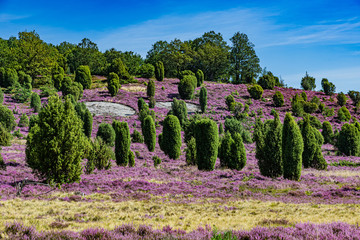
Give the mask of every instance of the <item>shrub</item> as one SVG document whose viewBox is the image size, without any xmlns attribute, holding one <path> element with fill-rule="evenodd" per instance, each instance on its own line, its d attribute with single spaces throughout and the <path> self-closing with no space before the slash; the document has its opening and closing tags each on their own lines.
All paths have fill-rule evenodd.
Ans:
<svg viewBox="0 0 360 240">
<path fill-rule="evenodd" d="M 323 110 L 323 115 L 327 117 L 330 117 L 335 115 L 334 108 L 325 107 L 324 112 Z"/>
<path fill-rule="evenodd" d="M 315 113 L 318 109 L 318 105 L 316 103 L 310 102 L 303 102 L 303 108 L 305 112 L 310 114 Z"/>
<path fill-rule="evenodd" d="M 164 66 L 162 62 L 160 61 L 156 63 L 155 66 L 155 77 L 157 80 L 158 81 L 163 81 L 164 79 Z"/>
<path fill-rule="evenodd" d="M 343 92 L 340 92 L 337 96 L 337 102 L 339 106 L 344 106 L 346 104 L 347 98 Z"/>
<path fill-rule="evenodd" d="M 6 164 L 5 164 L 2 156 L 0 153 L 0 170 L 6 171 Z"/>
<path fill-rule="evenodd" d="M 102 139 L 106 144 L 110 146 L 114 146 L 115 138 L 115 132 L 112 126 L 108 123 L 101 123 L 98 128 L 98 130 L 96 136 L 97 137 Z"/>
<path fill-rule="evenodd" d="M 18 75 L 15 69 L 9 68 L 2 68 L 0 71 L 0 86 L 6 88 L 14 86 L 18 81 Z"/>
<path fill-rule="evenodd" d="M 259 99 L 261 98 L 263 93 L 263 89 L 260 85 L 256 84 L 252 85 L 254 86 L 248 87 L 248 91 L 250 95 L 251 98 L 255 99 Z"/>
<path fill-rule="evenodd" d="M 324 121 L 322 125 L 322 135 L 324 139 L 324 143 L 328 143 L 332 144 L 333 143 L 333 139 L 334 135 L 331 123 L 327 121 Z"/>
<path fill-rule="evenodd" d="M 107 87 L 110 94 L 113 97 L 117 95 L 120 88 L 121 87 L 119 78 L 117 74 L 113 72 L 111 72 L 108 77 L 107 80 Z"/>
<path fill-rule="evenodd" d="M 32 80 L 31 76 L 27 74 L 22 71 L 19 71 L 18 74 L 18 78 L 19 76 L 18 80 L 21 85 L 22 86 L 27 89 L 31 90 L 32 88 Z"/>
<path fill-rule="evenodd" d="M 337 115 L 338 119 L 341 121 L 349 121 L 351 119 L 351 115 L 349 111 L 346 107 L 347 106 L 341 106 L 343 107 L 339 108 Z"/>
<path fill-rule="evenodd" d="M 256 152 L 255 156 L 258 160 L 258 164 L 260 167 L 259 161 L 261 161 L 264 159 L 265 159 L 264 153 L 265 141 L 265 128 L 263 123 L 261 119 L 260 118 L 256 118 L 254 131 L 253 136 L 253 141 L 255 141 L 256 145 Z"/>
<path fill-rule="evenodd" d="M 148 85 L 147 88 L 147 97 L 154 97 L 155 95 L 155 82 L 152 80 L 150 80 Z"/>
<path fill-rule="evenodd" d="M 235 100 L 233 96 L 234 95 L 228 95 L 225 99 L 225 101 L 229 111 L 234 111 L 235 104 Z"/>
<path fill-rule="evenodd" d="M 27 127 L 29 124 L 29 119 L 26 114 L 22 114 L 19 120 L 18 126 L 21 127 Z"/>
<path fill-rule="evenodd" d="M 3 104 L 4 98 L 4 94 L 1 88 L 0 89 L 0 104 Z"/>
<path fill-rule="evenodd" d="M 141 123 L 141 127 L 143 127 L 144 121 L 146 117 L 150 114 L 149 108 L 147 104 L 146 104 L 142 106 L 142 108 L 139 113 L 139 119 Z"/>
<path fill-rule="evenodd" d="M 194 88 L 195 90 L 194 82 L 196 82 L 196 77 L 191 75 L 185 75 L 183 79 L 181 79 L 179 84 L 178 87 L 178 91 L 182 99 L 192 99 L 194 94 Z"/>
<path fill-rule="evenodd" d="M 100 138 L 97 137 L 92 143 L 91 141 L 91 149 L 90 153 L 88 157 L 88 161 L 86 167 L 86 171 L 88 174 L 92 172 L 94 168 L 94 167 L 99 170 L 103 170 L 103 169 L 107 170 L 110 169 L 111 165 L 111 159 L 113 155 L 112 149 L 109 147 L 107 143 Z"/>
<path fill-rule="evenodd" d="M 12 137 L 9 131 L 7 131 L 4 127 L 2 123 L 0 123 L 0 146 L 9 146 L 11 145 L 11 141 Z"/>
<path fill-rule="evenodd" d="M 172 109 L 171 114 L 177 117 L 179 120 L 181 126 L 184 126 L 185 122 L 187 121 L 188 115 L 187 107 L 185 101 L 181 100 L 177 100 L 175 97 L 173 100 L 172 107 Z"/>
<path fill-rule="evenodd" d="M 183 79 L 184 76 L 189 75 L 196 77 L 196 74 L 190 70 L 185 70 L 180 72 L 178 77 L 180 78 L 178 79 Z"/>
<path fill-rule="evenodd" d="M 150 97 L 149 100 L 149 108 L 154 108 L 156 104 L 156 101 L 154 97 Z"/>
<path fill-rule="evenodd" d="M 144 102 L 143 98 L 139 98 L 137 103 L 138 107 L 138 111 L 140 112 L 144 107 L 145 106 L 147 105 L 145 101 Z"/>
<path fill-rule="evenodd" d="M 198 69 L 196 73 L 197 85 L 197 87 L 199 87 L 203 84 L 204 80 L 204 74 L 202 70 Z"/>
<path fill-rule="evenodd" d="M 270 89 L 270 90 L 274 89 L 275 84 L 275 80 L 273 76 L 271 75 L 266 74 L 266 75 L 261 76 L 258 81 L 258 84 L 264 89 Z"/>
<path fill-rule="evenodd" d="M 242 137 L 243 141 L 247 143 L 251 143 L 252 141 L 251 135 L 249 131 L 246 129 L 245 128 L 241 122 L 241 121 L 238 120 L 233 118 L 227 118 L 224 123 L 225 128 L 225 132 L 229 131 L 233 136 L 237 131 Z"/>
<path fill-rule="evenodd" d="M 139 69 L 138 72 L 137 72 L 140 77 L 145 78 L 152 78 L 154 75 L 155 69 L 153 65 L 148 63 L 146 64 L 142 64 Z"/>
<path fill-rule="evenodd" d="M 113 59 L 109 67 L 108 68 L 108 73 L 114 72 L 114 73 L 118 75 L 120 84 L 124 84 L 132 81 L 133 79 L 130 75 L 126 69 L 126 67 L 121 58 L 117 58 Z"/>
<path fill-rule="evenodd" d="M 306 71 L 306 75 L 302 78 L 301 83 L 301 87 L 305 90 L 314 90 L 316 88 L 315 79 L 314 77 L 309 76 L 307 72 Z"/>
<path fill-rule="evenodd" d="M 284 98 L 283 94 L 279 91 L 276 91 L 274 95 L 273 96 L 273 102 L 275 107 L 282 107 L 284 104 Z"/>
<path fill-rule="evenodd" d="M 228 131 L 227 131 L 224 136 L 219 143 L 218 156 L 220 160 L 220 166 L 223 167 L 228 167 L 229 163 L 230 160 L 232 156 L 230 155 L 232 154 L 231 149 L 234 143 L 234 141 L 232 137 L 231 138 L 231 133 Z"/>
<path fill-rule="evenodd" d="M 34 91 L 31 95 L 30 105 L 31 109 L 32 107 L 34 112 L 39 112 L 41 107 L 41 100 L 39 95 L 35 92 Z"/>
<path fill-rule="evenodd" d="M 0 121 L 7 131 L 11 131 L 15 129 L 16 123 L 15 118 L 12 111 L 5 106 L 4 105 L 0 105 Z"/>
<path fill-rule="evenodd" d="M 48 182 L 52 182 L 60 184 L 74 182 L 80 180 L 80 176 L 82 171 L 81 160 L 84 153 L 85 139 L 82 130 L 82 122 L 78 117 L 72 104 L 68 98 L 63 104 L 57 95 L 49 98 L 48 103 L 40 112 L 38 121 L 31 129 L 27 137 L 26 150 L 26 161 L 29 167 L 42 179 L 44 179 Z"/>
<path fill-rule="evenodd" d="M 155 157 L 154 155 L 152 159 L 153 161 L 155 169 L 156 168 L 159 167 L 157 166 L 161 164 L 161 158 L 155 155 Z"/>
<path fill-rule="evenodd" d="M 328 81 L 328 79 L 324 78 L 323 78 L 321 82 L 322 88 L 325 94 L 330 96 L 334 94 L 336 89 L 336 88 L 334 84 Z"/>
<path fill-rule="evenodd" d="M 89 66 L 83 65 L 82 65 L 78 67 L 75 74 L 75 82 L 79 82 L 83 87 L 83 89 L 90 89 L 91 87 L 92 81 L 91 74 Z"/>
<path fill-rule="evenodd" d="M 303 100 L 303 101 L 307 101 L 308 99 L 306 92 L 303 91 L 302 93 L 301 91 L 301 95 L 300 95 Z"/>
<path fill-rule="evenodd" d="M 51 73 L 52 77 L 52 81 L 54 86 L 57 90 L 60 90 L 65 76 L 64 69 L 60 66 L 57 63 L 52 69 Z"/>
<path fill-rule="evenodd" d="M 304 100 L 297 95 L 299 94 L 296 94 L 292 99 L 291 103 L 292 111 L 295 116 L 303 116 L 304 112 L 304 108 L 303 106 Z"/>
<path fill-rule="evenodd" d="M 144 141 L 144 139 L 140 132 L 139 132 L 135 129 L 132 135 L 131 134 L 132 140 L 132 142 L 135 143 L 143 143 Z"/>
<path fill-rule="evenodd" d="M 219 135 L 223 134 L 224 132 L 224 127 L 222 122 L 220 122 L 219 127 Z"/>
<path fill-rule="evenodd" d="M 135 165 L 135 157 L 134 152 L 130 150 L 128 155 L 129 167 L 134 167 Z"/>
<path fill-rule="evenodd" d="M 187 144 L 187 148 L 185 149 L 186 155 L 186 161 L 188 165 L 196 165 L 196 141 L 194 137 L 191 137 Z"/>
<path fill-rule="evenodd" d="M 305 116 L 304 121 L 304 122 L 301 129 L 302 136 L 304 144 L 304 150 L 302 155 L 302 159 L 304 168 L 308 168 L 312 166 L 313 159 L 317 148 L 318 146 L 312 126 L 310 125 L 310 121 L 307 116 L 306 118 Z"/>
<path fill-rule="evenodd" d="M 202 87 L 200 91 L 200 96 L 199 101 L 201 109 L 201 110 L 203 113 L 206 112 L 207 104 L 207 91 L 205 87 Z"/>
<path fill-rule="evenodd" d="M 31 128 L 36 124 L 38 123 L 38 115 L 31 115 L 29 121 L 29 127 L 28 131 L 30 132 Z"/>
<path fill-rule="evenodd" d="M 67 78 L 65 78 L 63 83 L 62 86 L 62 94 L 64 97 L 68 95 L 73 95 L 76 101 L 78 101 L 83 95 L 83 86 L 78 82 L 72 82 L 71 79 Z"/>
<path fill-rule="evenodd" d="M 301 175 L 302 161 L 302 155 L 304 148 L 303 141 L 300 130 L 298 126 L 293 118 L 290 113 L 286 113 L 283 126 L 282 136 L 282 148 L 283 170 L 284 178 L 292 180 L 299 180 Z"/>
<path fill-rule="evenodd" d="M 92 127 L 93 119 L 91 114 L 84 103 L 80 103 L 80 102 L 75 104 L 75 109 L 80 119 L 82 120 L 83 124 L 83 129 L 85 136 L 90 137 L 91 137 Z"/>
<path fill-rule="evenodd" d="M 348 94 L 350 98 L 353 102 L 354 107 L 355 106 L 359 106 L 358 105 L 360 102 L 360 92 L 356 91 L 349 91 Z"/>
<path fill-rule="evenodd" d="M 156 131 L 154 122 L 153 118 L 149 115 L 144 119 L 144 123 L 142 127 L 142 132 L 144 137 L 144 141 L 149 151 L 152 152 L 155 150 L 156 138 Z"/>
<path fill-rule="evenodd" d="M 239 133 L 235 133 L 233 138 L 233 142 L 231 148 L 231 157 L 229 161 L 228 162 L 228 167 L 231 169 L 241 170 L 242 169 L 245 167 L 247 159 L 246 158 L 246 152 L 245 147 L 243 143 L 242 138 Z"/>
<path fill-rule="evenodd" d="M 197 114 L 191 116 L 189 120 L 185 122 L 183 127 L 184 129 L 185 136 L 184 139 L 187 144 L 191 138 L 194 137 L 195 137 L 195 130 L 197 121 L 198 121 L 204 118 L 206 118 L 201 115 Z"/>
<path fill-rule="evenodd" d="M 338 149 L 338 151 L 348 156 L 360 156 L 360 133 L 357 127 L 353 124 L 351 124 L 345 123 L 342 127 L 337 138 L 337 141 L 336 146 Z"/>
<path fill-rule="evenodd" d="M 213 121 L 209 119 L 202 119 L 197 122 L 195 130 L 196 150 L 196 157 L 199 170 L 213 170 L 214 168 L 217 157 L 219 140 L 217 124 Z"/>
<path fill-rule="evenodd" d="M 116 120 L 112 122 L 112 126 L 115 132 L 115 153 L 116 161 L 117 165 L 122 166 L 127 166 L 128 164 L 128 156 L 130 149 L 130 143 L 131 143 L 129 127 L 127 122 L 120 122 Z"/>
<path fill-rule="evenodd" d="M 181 151 L 181 146 L 182 142 L 181 137 L 181 128 L 179 119 L 175 116 L 173 115 L 169 115 L 164 119 L 163 126 L 162 139 L 159 138 L 160 147 L 164 152 L 167 155 L 172 159 L 178 159 L 180 155 Z"/>
<path fill-rule="evenodd" d="M 320 99 L 316 96 L 314 96 L 311 100 L 310 102 L 313 103 L 315 103 L 318 107 L 321 103 Z"/>
</svg>

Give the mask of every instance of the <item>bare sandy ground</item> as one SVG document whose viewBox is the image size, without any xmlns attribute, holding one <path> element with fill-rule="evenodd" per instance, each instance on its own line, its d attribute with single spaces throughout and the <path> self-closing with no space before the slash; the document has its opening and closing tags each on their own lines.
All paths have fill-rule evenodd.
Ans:
<svg viewBox="0 0 360 240">
<path fill-rule="evenodd" d="M 121 104 L 117 103 L 105 102 L 84 102 L 84 103 L 92 114 L 99 115 L 121 116 L 123 117 L 126 116 L 130 116 L 135 114 L 136 113 L 134 109 L 128 106 Z"/>
<path fill-rule="evenodd" d="M 196 112 L 200 112 L 200 106 L 195 104 L 190 103 L 186 103 L 187 109 L 189 114 L 195 113 Z M 165 108 L 169 110 L 171 110 L 171 108 L 172 102 L 156 102 L 155 106 L 159 108 Z"/>
</svg>

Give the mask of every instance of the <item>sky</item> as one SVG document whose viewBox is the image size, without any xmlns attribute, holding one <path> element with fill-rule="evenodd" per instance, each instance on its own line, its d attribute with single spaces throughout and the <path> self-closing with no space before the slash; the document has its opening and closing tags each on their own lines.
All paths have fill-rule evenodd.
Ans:
<svg viewBox="0 0 360 240">
<path fill-rule="evenodd" d="M 307 73 L 316 78 L 317 89 L 321 89 L 321 79 L 326 78 L 335 84 L 337 92 L 353 90 L 360 91 L 360 0 L 313 0 L 309 1 L 275 0 L 246 0 L 242 1 L 186 0 L 125 1 L 121 0 L 84 1 L 72 0 L 54 1 L 0 0 L 0 38 L 7 39 L 12 36 L 17 37 L 18 32 L 35 30 L 43 40 L 49 43 L 58 44 L 64 41 L 78 43 L 85 37 L 96 43 L 101 51 L 113 48 L 123 51 L 132 51 L 140 54 L 145 58 L 147 52 L 156 41 L 163 40 L 170 41 L 177 38 L 183 41 L 194 39 L 209 31 L 220 32 L 230 46 L 230 39 L 237 32 L 246 33 L 254 46 L 262 67 L 281 77 L 288 86 L 300 88 L 301 78 Z"/>
</svg>

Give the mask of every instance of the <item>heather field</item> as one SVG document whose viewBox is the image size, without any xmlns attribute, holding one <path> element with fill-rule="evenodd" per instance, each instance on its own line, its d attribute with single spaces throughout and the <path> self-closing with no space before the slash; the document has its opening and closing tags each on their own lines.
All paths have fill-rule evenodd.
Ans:
<svg viewBox="0 0 360 240">
<path fill-rule="evenodd" d="M 154 152 L 149 152 L 144 143 L 131 143 L 131 149 L 135 154 L 135 167 L 119 167 L 113 159 L 110 170 L 96 170 L 91 174 L 82 174 L 79 182 L 63 185 L 59 188 L 43 184 L 29 184 L 21 188 L 22 181 L 27 180 L 39 181 L 26 164 L 25 155 L 27 127 L 15 127 L 25 136 L 12 139 L 11 146 L 3 147 L 1 151 L 6 167 L 6 171 L 0 170 L 0 238 L 19 239 L 55 239 L 54 235 L 62 239 L 359 239 L 360 233 L 359 223 L 360 207 L 360 157 L 338 155 L 334 146 L 326 143 L 322 147 L 323 155 L 328 164 L 327 170 L 303 169 L 300 180 L 293 181 L 282 178 L 268 178 L 261 175 L 255 157 L 255 143 L 245 143 L 247 159 L 246 166 L 240 171 L 222 168 L 218 159 L 214 171 L 199 171 L 196 166 L 187 165 L 185 158 L 185 142 L 182 146 L 182 153 L 179 159 L 173 161 L 161 151 L 157 142 Z M 277 87 L 273 90 L 264 90 L 263 100 L 250 99 L 246 84 L 224 84 L 206 81 L 203 86 L 208 90 L 208 109 L 204 115 L 220 124 L 233 114 L 226 109 L 225 97 L 232 93 L 236 102 L 249 105 L 249 117 L 243 123 L 248 130 L 253 131 L 256 116 L 264 119 L 273 119 L 271 112 L 273 108 L 277 109 L 282 122 L 286 113 L 291 111 L 291 99 L 296 93 L 300 94 L 303 90 Z M 106 87 L 95 77 L 93 88 L 85 90 L 81 102 L 109 102 L 123 104 L 137 111 L 137 101 L 141 96 L 147 103 L 146 86 L 148 79 L 138 78 L 138 83 L 123 84 L 117 96 L 111 97 Z M 178 79 L 166 79 L 162 82 L 156 81 L 155 102 L 171 102 L 173 98 L 180 98 L 178 94 Z M 114 119 L 127 122 L 131 133 L 135 130 L 141 132 L 141 124 L 137 114 L 121 117 L 94 115 L 91 138 L 95 138 L 100 123 L 111 123 Z M 17 122 L 24 112 L 28 117 L 34 114 L 28 103 L 21 104 L 13 101 L 9 94 L 5 94 L 4 105 L 13 111 Z M 317 96 L 326 107 L 334 108 L 335 114 L 339 107 L 336 102 L 336 97 L 331 98 L 322 92 L 306 91 L 308 99 Z M 155 107 L 157 137 L 162 131 L 162 123 L 169 109 Z M 335 129 L 341 130 L 342 123 L 336 119 L 336 115 L 327 117 L 320 113 L 313 113 L 321 122 L 329 121 Z M 274 107 L 272 98 L 276 90 L 284 95 L 285 103 L 283 107 Z M 200 87 L 195 90 L 195 98 L 186 102 L 198 105 Z M 155 154 L 162 159 L 161 164 L 155 169 L 152 158 Z M 346 104 L 352 116 L 359 119 L 349 100 Z M 42 103 L 46 104 L 47 98 L 41 98 Z"/>
</svg>

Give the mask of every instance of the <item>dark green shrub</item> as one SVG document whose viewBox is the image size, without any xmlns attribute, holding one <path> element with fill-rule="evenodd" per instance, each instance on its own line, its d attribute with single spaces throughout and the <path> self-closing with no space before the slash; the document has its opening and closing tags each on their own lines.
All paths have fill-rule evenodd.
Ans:
<svg viewBox="0 0 360 240">
<path fill-rule="evenodd" d="M 296 116 L 303 116 L 304 112 L 304 108 L 303 106 L 304 100 L 297 95 L 299 94 L 297 94 L 292 98 L 291 105 L 292 113 Z"/>
<path fill-rule="evenodd" d="M 111 72 L 108 77 L 107 80 L 107 87 L 110 94 L 113 97 L 117 95 L 120 88 L 121 87 L 119 78 L 117 74 L 113 72 Z"/>
<path fill-rule="evenodd" d="M 304 92 L 301 92 L 301 95 L 300 95 L 303 101 L 307 101 L 308 99 L 306 92 L 302 91 Z"/>
<path fill-rule="evenodd" d="M 200 96 L 199 101 L 202 113 L 206 112 L 207 104 L 207 91 L 205 87 L 202 87 L 200 91 Z"/>
<path fill-rule="evenodd" d="M 110 169 L 111 165 L 111 159 L 113 155 L 112 149 L 107 145 L 107 143 L 100 138 L 97 137 L 92 143 L 91 141 L 91 149 L 90 153 L 88 157 L 88 161 L 86 167 L 86 171 L 89 175 L 96 167 L 96 169 L 101 170 L 105 169 L 106 170 Z"/>
<path fill-rule="evenodd" d="M 164 66 L 162 62 L 160 61 L 156 63 L 155 66 L 155 77 L 157 80 L 158 81 L 163 81 L 164 79 Z"/>
<path fill-rule="evenodd" d="M 52 77 L 52 81 L 54 86 L 57 90 L 60 90 L 62 86 L 62 82 L 63 82 L 65 76 L 64 69 L 60 66 L 57 63 L 52 69 L 51 73 Z"/>
<path fill-rule="evenodd" d="M 220 166 L 223 167 L 227 167 L 229 166 L 229 162 L 232 157 L 232 150 L 231 148 L 233 147 L 234 141 L 229 131 L 227 131 L 224 136 L 219 143 L 218 156 L 220 160 Z"/>
<path fill-rule="evenodd" d="M 38 121 L 31 129 L 27 137 L 26 150 L 26 161 L 29 167 L 42 179 L 44 179 L 48 182 L 52 182 L 60 184 L 79 181 L 82 170 L 81 160 L 84 154 L 85 139 L 82 131 L 82 123 L 75 111 L 70 99 L 66 99 L 65 103 L 62 103 L 58 96 L 53 96 L 49 98 L 48 103 L 40 112 Z"/>
<path fill-rule="evenodd" d="M 155 95 L 155 82 L 153 80 L 149 80 L 149 82 L 147 88 L 147 97 L 154 97 Z"/>
<path fill-rule="evenodd" d="M 261 76 L 258 81 L 258 84 L 264 89 L 270 89 L 270 90 L 274 89 L 275 84 L 275 80 L 273 76 L 271 75 L 266 74 L 266 75 Z"/>
<path fill-rule="evenodd" d="M 234 111 L 235 105 L 235 100 L 233 96 L 234 95 L 228 95 L 225 99 L 225 101 L 229 111 Z"/>
<path fill-rule="evenodd" d="M 177 117 L 179 120 L 181 126 L 185 126 L 184 125 L 188 118 L 188 114 L 187 107 L 185 101 L 181 100 L 177 100 L 175 97 L 173 100 L 172 107 L 172 109 L 171 114 Z"/>
<path fill-rule="evenodd" d="M 348 156 L 360 156 L 360 133 L 357 127 L 353 124 L 351 124 L 345 123 L 342 127 L 337 138 L 336 146 L 338 149 L 338 151 Z"/>
<path fill-rule="evenodd" d="M 196 156 L 198 168 L 200 170 L 213 170 L 214 168 L 217 157 L 219 140 L 217 124 L 213 121 L 209 119 L 202 119 L 197 122 L 195 130 L 196 148 Z"/>
<path fill-rule="evenodd" d="M 62 94 L 64 97 L 68 95 L 73 95 L 76 101 L 78 101 L 83 95 L 83 86 L 78 82 L 72 82 L 71 79 L 67 78 L 65 78 L 62 85 Z"/>
<path fill-rule="evenodd" d="M 137 73 L 140 77 L 145 78 L 152 78 L 154 75 L 155 69 L 153 65 L 148 63 L 149 64 L 142 64 L 139 69 Z"/>
<path fill-rule="evenodd" d="M 186 155 L 186 161 L 188 165 L 196 165 L 196 141 L 194 137 L 191 137 L 187 144 L 187 148 L 185 149 Z"/>
<path fill-rule="evenodd" d="M 245 147 L 243 143 L 241 135 L 239 133 L 235 133 L 233 137 L 233 143 L 231 147 L 231 157 L 229 162 L 228 163 L 228 167 L 231 169 L 241 170 L 242 169 L 245 167 L 247 159 L 246 156 L 246 152 Z"/>
<path fill-rule="evenodd" d="M 35 92 L 34 91 L 31 95 L 30 107 L 33 108 L 34 112 L 39 112 L 41 108 L 41 100 L 39 95 Z"/>
<path fill-rule="evenodd" d="M 155 155 L 154 157 L 153 155 L 152 161 L 153 159 L 154 167 L 157 168 L 161 163 L 161 158 Z"/>
<path fill-rule="evenodd" d="M 314 90 L 316 88 L 315 79 L 314 77 L 309 76 L 307 72 L 306 71 L 306 75 L 302 78 L 301 83 L 301 87 L 305 90 Z"/>
<path fill-rule="evenodd" d="M 115 132 L 112 126 L 108 123 L 101 123 L 98 128 L 98 130 L 96 136 L 97 137 L 102 139 L 106 144 L 110 146 L 114 146 L 115 138 Z"/>
<path fill-rule="evenodd" d="M 255 84 L 252 86 L 248 87 L 248 91 L 249 93 L 251 98 L 255 99 L 259 99 L 261 98 L 263 93 L 263 89 L 260 85 L 256 84 Z"/>
<path fill-rule="evenodd" d="M 191 75 L 185 75 L 180 81 L 179 85 L 178 86 L 178 91 L 182 99 L 192 99 L 194 94 L 194 90 L 195 88 L 194 84 L 196 81 L 196 77 Z"/>
<path fill-rule="evenodd" d="M 4 127 L 2 123 L 0 123 L 0 146 L 9 146 L 11 145 L 11 141 L 12 137 L 9 131 L 7 131 Z"/>
<path fill-rule="evenodd" d="M 172 115 L 168 115 L 164 120 L 163 125 L 163 129 L 161 143 L 159 137 L 159 143 L 161 148 L 164 152 L 167 155 L 172 159 L 178 159 L 180 155 L 181 151 L 181 146 L 182 142 L 181 137 L 181 127 L 179 119 L 176 116 Z"/>
<path fill-rule="evenodd" d="M 333 141 L 334 135 L 331 123 L 327 121 L 324 121 L 322 125 L 322 135 L 324 139 L 324 143 L 328 143 L 333 144 Z"/>
<path fill-rule="evenodd" d="M 314 96 L 311 100 L 310 102 L 313 103 L 315 103 L 318 107 L 321 103 L 320 99 L 316 96 Z"/>
<path fill-rule="evenodd" d="M 191 116 L 189 120 L 190 121 L 185 121 L 185 122 L 183 126 L 184 131 L 185 135 L 184 139 L 187 144 L 191 138 L 194 137 L 195 137 L 195 130 L 197 121 L 198 121 L 204 118 L 206 118 L 201 115 L 197 114 Z"/>
<path fill-rule="evenodd" d="M 149 108 L 154 108 L 156 104 L 156 101 L 154 97 L 150 97 L 149 100 Z"/>
<path fill-rule="evenodd" d="M 335 113 L 334 108 L 325 107 L 324 112 L 323 110 L 323 115 L 327 117 L 330 117 L 335 115 Z"/>
<path fill-rule="evenodd" d="M 142 132 L 144 137 L 144 141 L 149 151 L 152 152 L 155 150 L 156 138 L 156 131 L 154 122 L 153 118 L 149 115 L 144 119 L 144 123 L 142 127 Z"/>
<path fill-rule="evenodd" d="M 37 124 L 39 117 L 38 119 L 38 115 L 31 115 L 29 121 L 29 127 L 28 131 L 30 132 L 31 128 L 36 124 Z"/>
<path fill-rule="evenodd" d="M 0 170 L 6 171 L 6 164 L 5 164 L 2 156 L 0 153 Z"/>
<path fill-rule="evenodd" d="M 197 85 L 197 87 L 199 87 L 203 84 L 204 80 L 204 74 L 202 70 L 198 69 L 196 73 Z"/>
<path fill-rule="evenodd" d="M 41 92 L 40 92 L 39 96 L 40 94 L 40 98 L 48 97 L 50 96 L 57 95 L 57 91 L 56 89 L 52 87 L 43 86 L 41 87 L 40 88 Z"/>
<path fill-rule="evenodd" d="M 306 118 L 305 116 L 304 121 L 301 130 L 304 146 L 304 150 L 302 155 L 302 159 L 304 168 L 308 168 L 312 166 L 313 159 L 317 148 L 318 146 L 312 126 L 310 125 L 310 121 L 307 116 Z"/>
<path fill-rule="evenodd" d="M 15 86 L 14 90 L 11 92 L 13 93 L 12 100 L 13 98 L 16 102 L 23 103 L 27 102 L 30 98 L 32 93 L 31 90 L 26 88 L 22 86 L 21 87 L 19 83 L 17 83 L 13 86 Z"/>
<path fill-rule="evenodd" d="M 135 129 L 132 135 L 131 134 L 132 140 L 132 142 L 135 143 L 143 143 L 144 141 L 144 139 L 140 132 L 139 132 Z"/>
<path fill-rule="evenodd" d="M 349 111 L 346 107 L 347 106 L 341 106 L 343 107 L 339 108 L 337 115 L 337 118 L 341 121 L 349 121 L 351 119 L 351 115 Z"/>
<path fill-rule="evenodd" d="M 337 102 L 339 106 L 344 106 L 346 104 L 347 98 L 343 92 L 340 92 L 337 96 Z"/>
<path fill-rule="evenodd" d="M 146 104 L 142 106 L 142 108 L 139 113 L 139 119 L 141 123 L 141 127 L 143 127 L 144 121 L 146 117 L 150 114 L 150 112 L 149 108 L 147 104 Z"/>
<path fill-rule="evenodd" d="M 224 127 L 222 122 L 220 122 L 219 127 L 219 135 L 223 134 L 224 132 Z"/>
<path fill-rule="evenodd" d="M 188 75 L 195 76 L 196 78 L 196 74 L 190 70 L 185 70 L 180 72 L 178 77 L 180 78 L 178 79 L 182 79 L 184 76 Z"/>
<path fill-rule="evenodd" d="M 19 120 L 18 126 L 21 127 L 27 127 L 29 124 L 29 119 L 26 114 L 22 114 Z"/>
<path fill-rule="evenodd" d="M 92 127 L 93 120 L 92 116 L 90 112 L 87 108 L 85 104 L 83 103 L 78 102 L 77 104 L 76 102 L 75 108 L 76 112 L 83 123 L 83 129 L 85 136 L 90 137 L 91 137 Z"/>
<path fill-rule="evenodd" d="M 279 91 L 276 91 L 274 95 L 273 96 L 273 102 L 275 107 L 282 107 L 284 104 L 284 98 L 283 94 Z"/>
<path fill-rule="evenodd" d="M 354 107 L 355 106 L 359 106 L 358 105 L 360 102 L 360 92 L 358 91 L 349 91 L 348 94 L 350 98 L 353 102 Z"/>
<path fill-rule="evenodd" d="M 15 69 L 10 68 L 6 68 L 2 70 L 1 69 L 0 78 L 0 86 L 6 88 L 14 86 L 18 81 L 18 75 Z"/>
<path fill-rule="evenodd" d="M 260 118 L 256 118 L 255 126 L 253 136 L 253 141 L 255 141 L 256 145 L 256 152 L 255 156 L 258 160 L 258 164 L 259 166 L 263 163 L 259 163 L 259 161 L 263 161 L 263 158 L 264 160 L 266 156 L 264 156 L 265 138 L 265 128 L 263 123 L 261 119 Z"/>
<path fill-rule="evenodd" d="M 116 58 L 114 59 L 113 59 L 109 67 L 107 72 L 109 73 L 113 72 L 118 75 L 120 84 L 125 84 L 133 81 L 133 79 L 128 72 L 125 65 L 121 59 L 122 58 Z"/>
<path fill-rule="evenodd" d="M 138 111 L 140 112 L 143 108 L 146 104 L 147 105 L 145 101 L 144 102 L 143 98 L 139 98 L 137 103 L 138 107 Z"/>
<path fill-rule="evenodd" d="M 0 104 L 3 104 L 4 98 L 4 94 L 1 88 L 0 89 Z"/>
<path fill-rule="evenodd" d="M 298 126 L 293 118 L 290 113 L 286 113 L 283 126 L 282 139 L 282 150 L 283 168 L 284 178 L 292 180 L 299 180 L 301 175 L 302 161 L 302 155 L 304 148 L 303 141 L 300 130 Z"/>
<path fill-rule="evenodd" d="M 130 150 L 128 155 L 129 167 L 134 167 L 135 165 L 135 157 L 134 152 Z"/>
<path fill-rule="evenodd" d="M 303 108 L 305 112 L 310 114 L 315 113 L 318 109 L 318 105 L 316 103 L 310 102 L 303 102 Z"/>
<path fill-rule="evenodd" d="M 112 126 L 115 132 L 115 153 L 116 161 L 117 165 L 122 166 L 127 166 L 128 164 L 128 157 L 130 149 L 130 143 L 131 143 L 129 127 L 127 122 L 120 122 L 116 120 L 112 123 Z"/>
<path fill-rule="evenodd" d="M 243 126 L 242 122 L 234 118 L 227 118 L 224 123 L 225 131 L 225 132 L 229 131 L 233 136 L 237 131 L 242 137 L 243 141 L 247 143 L 251 143 L 252 142 L 252 138 L 250 132 Z"/>
<path fill-rule="evenodd" d="M 322 114 L 324 112 L 325 108 L 325 104 L 324 103 L 320 103 L 319 108 L 319 110 Z"/>
<path fill-rule="evenodd" d="M 15 120 L 15 118 L 12 111 L 5 106 L 4 105 L 0 105 L 0 121 L 5 128 L 6 129 L 9 131 L 11 131 L 15 129 L 15 127 L 17 124 Z"/>
<path fill-rule="evenodd" d="M 328 81 L 328 79 L 324 78 L 323 78 L 321 82 L 322 88 L 325 94 L 330 96 L 334 94 L 336 89 L 336 88 L 334 84 Z"/>
<path fill-rule="evenodd" d="M 22 71 L 19 71 L 18 74 L 19 79 L 18 80 L 21 85 L 22 86 L 27 89 L 31 90 L 32 88 L 32 80 L 31 76 L 27 74 Z"/>
<path fill-rule="evenodd" d="M 91 74 L 89 66 L 83 65 L 82 65 L 78 67 L 75 74 L 75 82 L 79 82 L 83 87 L 83 89 L 89 89 L 91 88 L 92 80 Z"/>
</svg>

